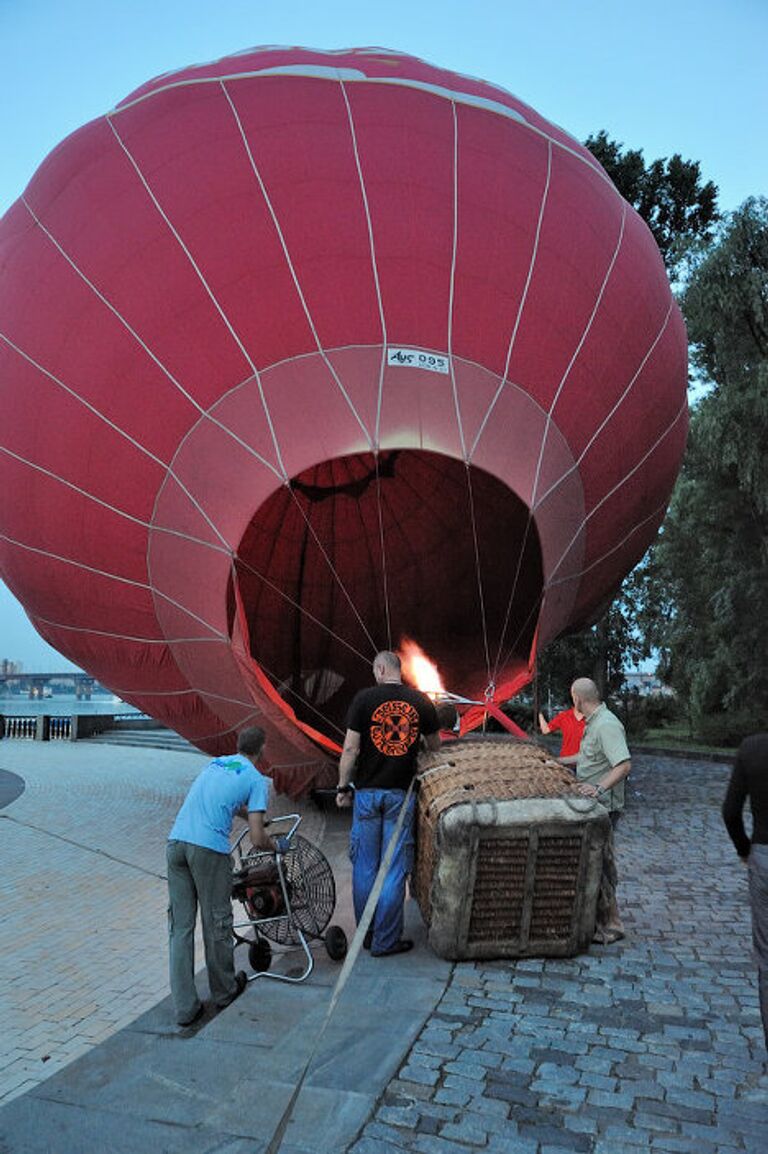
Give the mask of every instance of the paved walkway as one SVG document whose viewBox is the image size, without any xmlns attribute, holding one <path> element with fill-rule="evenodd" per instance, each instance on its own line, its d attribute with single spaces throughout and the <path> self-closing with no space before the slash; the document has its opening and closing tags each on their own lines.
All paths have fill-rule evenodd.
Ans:
<svg viewBox="0 0 768 1154">
<path fill-rule="evenodd" d="M 627 941 L 573 960 L 446 965 L 424 948 L 395 959 L 360 958 L 325 1038 L 281 1150 L 380 1154 L 405 1150 L 439 1154 L 476 1150 L 514 1154 L 632 1154 L 636 1150 L 698 1154 L 768 1151 L 768 1089 L 749 936 L 745 873 L 730 850 L 718 814 L 728 770 L 716 764 L 638 757 L 628 812 L 617 832 Z M 0 1150 L 5 1154 L 87 1154 L 109 1148 L 120 1154 L 147 1154 L 151 1151 L 242 1154 L 264 1150 L 317 1033 L 338 968 L 320 954 L 315 975 L 298 988 L 257 980 L 235 1004 L 196 1031 L 175 1031 L 166 994 L 164 840 L 179 799 L 204 760 L 197 755 L 3 742 L 0 767 L 25 779 L 27 789 L 0 813 L 0 870 L 9 892 L 0 921 L 0 1049 L 5 1065 L 0 1074 Z M 342 876 L 344 830 L 316 814 L 304 831 L 324 848 Z M 349 926 L 348 878 L 341 876 L 340 916 Z"/>
<path fill-rule="evenodd" d="M 63 742 L 42 743 L 6 740 L 0 743 L 0 769 L 23 779 L 24 792 L 0 811 L 0 874 L 4 891 L 0 921 L 0 1104 L 30 1089 L 138 1017 L 167 995 L 165 838 L 190 783 L 208 759 L 203 755 Z M 313 840 L 322 832 L 322 816 L 310 814 L 301 829 Z"/>
<path fill-rule="evenodd" d="M 617 830 L 621 901 L 628 939 L 576 959 L 457 965 L 445 994 L 353 1150 L 353 1154 L 378 1154 L 399 1150 L 449 1154 L 472 1150 L 513 1154 L 632 1154 L 640 1151 L 731 1154 L 736 1151 L 768 1153 L 768 1086 L 748 917 L 746 870 L 739 864 L 722 827 L 719 810 L 729 771 L 724 765 L 637 756 L 628 809 Z"/>
</svg>

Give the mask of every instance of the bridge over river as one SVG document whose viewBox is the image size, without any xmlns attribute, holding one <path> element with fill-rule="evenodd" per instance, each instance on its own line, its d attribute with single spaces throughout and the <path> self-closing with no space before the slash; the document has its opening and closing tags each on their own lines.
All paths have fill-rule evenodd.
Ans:
<svg viewBox="0 0 768 1154">
<path fill-rule="evenodd" d="M 90 700 L 93 693 L 108 693 L 112 692 L 100 685 L 96 679 L 86 673 L 72 672 L 38 673 L 0 673 L 0 699 L 12 695 L 25 695 L 31 700 L 37 700 L 50 695 L 54 692 L 74 694 L 77 700 Z"/>
</svg>

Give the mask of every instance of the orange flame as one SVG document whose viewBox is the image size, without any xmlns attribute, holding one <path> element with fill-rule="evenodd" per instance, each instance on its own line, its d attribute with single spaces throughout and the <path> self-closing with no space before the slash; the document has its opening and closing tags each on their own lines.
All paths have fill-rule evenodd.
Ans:
<svg viewBox="0 0 768 1154">
<path fill-rule="evenodd" d="M 420 646 L 410 638 L 402 637 L 397 653 L 402 663 L 402 671 L 404 678 L 426 694 L 433 697 L 445 692 L 445 687 L 436 665 L 426 654 Z"/>
</svg>

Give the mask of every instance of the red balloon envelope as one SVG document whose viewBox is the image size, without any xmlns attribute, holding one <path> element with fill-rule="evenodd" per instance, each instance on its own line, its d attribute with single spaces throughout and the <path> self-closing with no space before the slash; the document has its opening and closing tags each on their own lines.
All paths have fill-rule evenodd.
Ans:
<svg viewBox="0 0 768 1154">
<path fill-rule="evenodd" d="M 351 693 L 369 682 L 371 657 L 409 634 L 437 661 L 452 692 L 501 701 L 527 680 L 533 650 L 592 616 L 646 549 L 662 519 L 684 448 L 687 424 L 685 330 L 653 238 L 587 149 L 500 88 L 379 49 L 322 52 L 293 49 L 260 49 L 159 77 L 62 142 L 0 223 L 0 571 L 45 639 L 116 692 L 211 752 L 231 749 L 235 730 L 253 721 L 268 729 L 268 756 L 279 784 L 295 792 L 323 766 L 326 748 L 340 741 Z"/>
</svg>

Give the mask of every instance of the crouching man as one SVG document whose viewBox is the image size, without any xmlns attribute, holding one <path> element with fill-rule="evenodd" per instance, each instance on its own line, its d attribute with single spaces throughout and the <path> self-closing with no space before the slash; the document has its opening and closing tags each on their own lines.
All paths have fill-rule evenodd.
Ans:
<svg viewBox="0 0 768 1154">
<path fill-rule="evenodd" d="M 178 1025 L 188 1026 L 201 1017 L 204 1009 L 195 986 L 194 937 L 198 905 L 201 915 L 205 960 L 213 1005 L 220 1009 L 231 1003 L 244 989 L 247 981 L 245 972 L 235 973 L 232 904 L 232 873 L 230 853 L 230 836 L 235 813 L 245 808 L 253 848 L 275 850 L 275 843 L 263 826 L 269 798 L 269 780 L 255 768 L 264 746 L 265 736 L 263 729 L 251 726 L 238 735 L 237 754 L 213 759 L 195 779 L 171 829 L 167 846 L 170 983 Z"/>
</svg>

